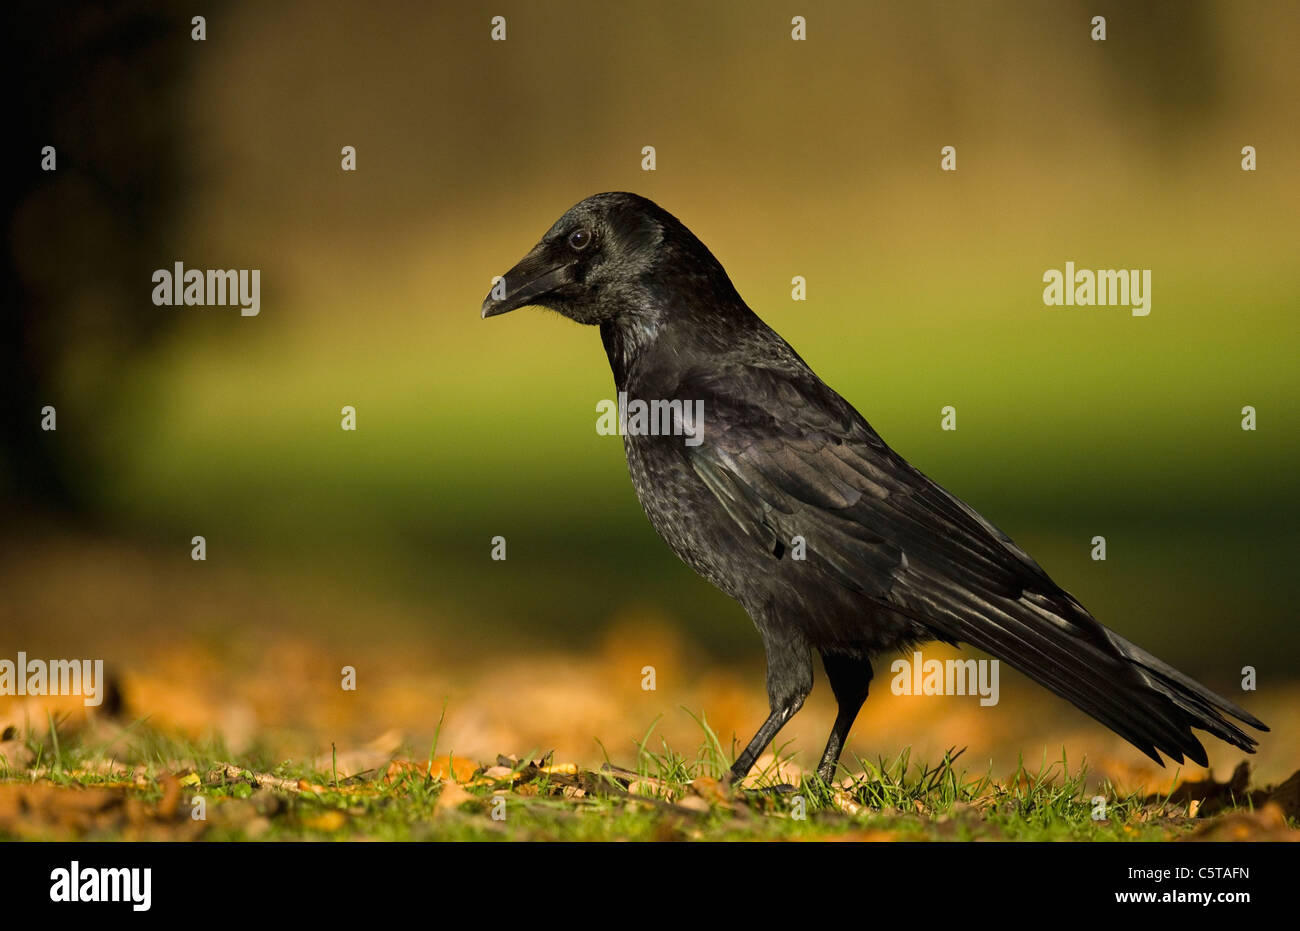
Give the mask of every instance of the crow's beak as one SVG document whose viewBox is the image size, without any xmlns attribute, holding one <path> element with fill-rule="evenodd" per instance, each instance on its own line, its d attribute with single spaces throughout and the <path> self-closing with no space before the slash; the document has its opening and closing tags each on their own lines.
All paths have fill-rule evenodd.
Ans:
<svg viewBox="0 0 1300 931">
<path fill-rule="evenodd" d="M 539 245 L 503 276 L 503 280 L 497 283 L 482 304 L 481 317 L 486 318 L 503 314 L 534 303 L 560 285 L 572 282 L 572 261 L 556 265 L 553 258 L 545 257 L 543 248 Z"/>
</svg>

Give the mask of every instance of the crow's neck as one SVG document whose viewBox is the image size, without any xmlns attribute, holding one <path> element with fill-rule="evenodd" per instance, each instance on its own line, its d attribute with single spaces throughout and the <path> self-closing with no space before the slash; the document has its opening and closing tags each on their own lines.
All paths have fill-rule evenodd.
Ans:
<svg viewBox="0 0 1300 931">
<path fill-rule="evenodd" d="M 701 314 L 693 314 L 679 303 L 672 314 L 641 312 L 621 314 L 600 323 L 600 333 L 617 389 L 621 391 L 651 382 L 657 383 L 691 366 L 708 365 L 735 352 L 737 348 L 767 334 L 777 343 L 785 344 L 737 297 L 732 304 L 714 304 Z"/>
<path fill-rule="evenodd" d="M 661 328 L 660 322 L 650 315 L 636 314 L 622 314 L 614 319 L 607 319 L 600 324 L 600 334 L 618 391 L 626 390 L 630 373 L 634 362 L 652 350 L 659 337 Z"/>
</svg>

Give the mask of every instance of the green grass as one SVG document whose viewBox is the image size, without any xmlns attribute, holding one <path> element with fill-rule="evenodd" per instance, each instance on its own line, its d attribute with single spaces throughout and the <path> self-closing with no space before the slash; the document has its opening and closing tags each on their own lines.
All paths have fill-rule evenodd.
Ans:
<svg viewBox="0 0 1300 931">
<path fill-rule="evenodd" d="M 1086 765 L 1071 766 L 1065 758 L 1020 766 L 1007 779 L 965 769 L 956 749 L 932 764 L 913 760 L 908 750 L 891 760 L 846 760 L 845 771 L 855 774 L 832 787 L 809 775 L 796 786 L 779 785 L 775 765 L 757 775 L 757 788 L 733 790 L 718 781 L 732 760 L 702 715 L 697 719 L 705 738 L 691 755 L 653 739 L 654 725 L 633 746 L 635 767 L 624 770 L 611 760 L 598 771 L 551 771 L 531 753 L 485 777 L 483 765 L 457 786 L 409 769 L 388 782 L 385 767 L 346 778 L 299 761 L 269 759 L 255 751 L 236 761 L 219 741 L 196 743 L 162 734 L 140 720 L 113 738 L 112 745 L 61 738 L 56 727 L 21 738 L 33 758 L 21 769 L 0 765 L 0 794 L 19 784 L 49 788 L 38 814 L 5 818 L 12 807 L 0 803 L 0 840 L 51 839 L 354 840 L 813 840 L 838 838 L 877 840 L 1170 840 L 1191 832 L 1200 822 L 1168 798 L 1118 794 L 1108 783 L 1090 787 Z M 1094 797 L 1105 798 L 1106 818 L 1094 819 Z M 203 821 L 192 818 L 196 796 L 207 806 Z M 397 759 L 422 762 L 426 754 L 398 752 Z"/>
</svg>

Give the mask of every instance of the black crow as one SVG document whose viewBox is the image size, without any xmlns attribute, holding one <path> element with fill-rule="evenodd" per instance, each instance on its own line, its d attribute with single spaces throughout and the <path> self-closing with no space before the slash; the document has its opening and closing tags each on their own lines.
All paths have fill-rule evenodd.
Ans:
<svg viewBox="0 0 1300 931">
<path fill-rule="evenodd" d="M 634 402 L 661 402 L 659 430 L 625 431 L 624 445 L 632 483 L 650 523 L 683 561 L 745 607 L 765 644 L 770 715 L 732 766 L 730 780 L 740 780 L 784 724 L 800 709 L 813 684 L 812 650 L 819 653 L 839 710 L 817 773 L 830 782 L 847 735 L 869 691 L 873 655 L 934 640 L 970 644 L 1008 663 L 1102 722 L 1163 766 L 1159 753 L 1207 765 L 1206 751 L 1190 728 L 1201 728 L 1250 753 L 1257 743 L 1225 715 L 1267 731 L 1258 719 L 1100 624 L 1003 532 L 897 455 L 851 405 L 821 381 L 792 348 L 747 307 L 716 257 L 680 221 L 648 199 L 629 193 L 603 193 L 585 199 L 568 210 L 483 301 L 483 318 L 535 304 L 599 329 L 618 391 Z M 702 400 L 703 424 L 685 422 Z M 796 536 L 803 539 L 803 559 L 792 558 Z"/>
</svg>

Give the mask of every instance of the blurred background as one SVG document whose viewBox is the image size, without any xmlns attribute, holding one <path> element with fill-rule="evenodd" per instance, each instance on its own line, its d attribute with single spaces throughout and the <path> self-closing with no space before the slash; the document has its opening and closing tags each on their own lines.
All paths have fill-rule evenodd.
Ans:
<svg viewBox="0 0 1300 931">
<path fill-rule="evenodd" d="M 190 14 L 158 1 L 76 11 L 21 1 L 4 9 L 19 170 L 8 174 L 0 369 L 0 656 L 103 657 L 120 681 L 124 715 L 275 754 L 314 754 L 340 744 L 426 748 L 446 702 L 442 746 L 485 758 L 535 749 L 626 763 L 649 724 L 692 747 L 700 735 L 683 705 L 744 742 L 766 714 L 760 643 L 743 612 L 680 564 L 646 523 L 628 483 L 620 439 L 595 433 L 595 403 L 614 391 L 597 333 L 535 310 L 481 322 L 477 309 L 489 288 L 573 202 L 600 190 L 636 190 L 677 215 L 714 251 L 747 301 L 904 456 L 1006 530 L 1108 626 L 1239 700 L 1276 726 L 1258 763 L 1271 776 L 1294 769 L 1300 644 L 1295 621 L 1297 398 L 1298 15 L 1292 2 L 776 4 L 206 3 L 206 41 L 191 41 Z M 887 656 L 850 747 L 861 755 L 938 754 L 954 744 L 1001 770 L 1064 746 L 1120 773 L 1143 757 L 1054 697 L 1004 669 L 1002 704 L 889 696 Z M 1077 267 L 1152 269 L 1152 313 L 1043 306 L 1043 271 Z M 261 311 L 152 305 L 153 269 L 261 268 Z M 784 735 L 811 766 L 832 720 L 825 683 Z M 45 719 L 39 702 L 0 697 L 0 724 Z M 1242 666 L 1258 667 L 1260 692 L 1240 698 Z M 342 664 L 358 668 L 358 692 L 338 689 Z M 43 145 L 56 146 L 58 171 L 36 170 Z M 942 146 L 956 146 L 958 171 L 939 171 Z M 943 405 L 957 407 L 958 431 L 938 429 Z M 793 14 L 806 16 L 808 41 L 790 41 Z M 489 41 L 492 16 L 507 18 L 507 41 Z M 1242 146 L 1257 147 L 1259 170 L 1241 171 Z M 657 666 L 658 690 L 640 690 L 642 666 Z M 1258 409 L 1258 431 L 1239 428 L 1244 404 Z M 1210 758 L 1228 767 L 1241 755 L 1217 743 Z M 340 430 L 342 406 L 356 406 L 357 432 Z M 190 560 L 192 536 L 207 537 L 207 561 Z M 57 432 L 39 429 L 45 404 L 57 407 Z M 1090 40 L 1094 15 L 1107 16 L 1107 41 Z M 356 172 L 340 170 L 342 146 L 356 146 Z M 507 538 L 508 560 L 489 559 L 493 536 Z M 792 276 L 807 278 L 807 301 L 791 301 Z M 1094 535 L 1107 537 L 1107 560 L 1089 558 Z M 657 171 L 640 170 L 645 145 L 657 147 Z"/>
</svg>

